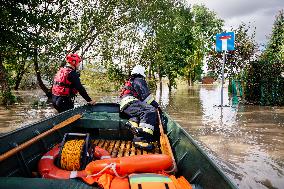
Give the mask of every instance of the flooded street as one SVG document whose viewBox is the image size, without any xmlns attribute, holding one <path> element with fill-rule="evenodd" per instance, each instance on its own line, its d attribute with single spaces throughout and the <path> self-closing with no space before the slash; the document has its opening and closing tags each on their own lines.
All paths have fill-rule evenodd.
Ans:
<svg viewBox="0 0 284 189">
<path fill-rule="evenodd" d="M 171 117 L 187 130 L 217 163 L 226 174 L 238 185 L 240 189 L 248 189 L 252 188 L 265 189 L 284 188 L 284 107 L 266 107 L 238 104 L 236 103 L 236 99 L 229 99 L 226 87 L 224 91 L 224 104 L 227 107 L 220 108 L 220 85 L 197 85 L 189 89 L 185 87 L 180 87 L 170 93 L 165 85 L 161 94 L 157 93 L 156 98 Z M 0 133 L 4 133 L 10 131 L 27 124 L 52 115 L 56 113 L 54 109 L 47 103 L 42 92 L 40 91 L 26 91 L 19 95 L 24 98 L 22 103 L 6 108 L 0 106 Z M 116 101 L 114 95 L 101 94 L 96 96 L 90 95 L 99 101 Z M 80 98 L 77 105 L 85 103 Z"/>
<path fill-rule="evenodd" d="M 220 86 L 216 85 L 201 85 L 186 89 L 179 89 L 168 95 L 168 91 L 164 90 L 162 95 L 156 97 L 161 99 L 162 104 L 170 115 L 175 120 L 181 125 L 204 147 L 211 158 L 214 159 L 227 175 L 234 180 L 237 185 L 242 189 L 256 188 L 271 189 L 275 188 L 284 189 L 284 107 L 266 107 L 238 104 L 234 104 L 235 99 L 229 99 L 227 92 L 227 88 L 225 88 L 224 99 L 224 105 L 228 105 L 229 107 L 220 108 Z M 169 96 L 168 100 L 165 96 Z"/>
</svg>

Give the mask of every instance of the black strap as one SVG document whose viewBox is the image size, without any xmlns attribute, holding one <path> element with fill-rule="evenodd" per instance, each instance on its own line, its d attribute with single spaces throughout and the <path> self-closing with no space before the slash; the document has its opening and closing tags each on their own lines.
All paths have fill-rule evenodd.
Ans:
<svg viewBox="0 0 284 189">
<path fill-rule="evenodd" d="M 55 80 L 54 85 L 64 86 L 66 87 L 70 87 L 72 85 L 61 82 L 56 81 Z"/>
<path fill-rule="evenodd" d="M 133 91 L 134 90 L 133 87 L 129 86 L 124 86 L 125 91 L 126 90 L 129 90 Z"/>
<path fill-rule="evenodd" d="M 168 189 L 169 189 L 168 183 L 165 183 L 165 188 Z"/>
</svg>

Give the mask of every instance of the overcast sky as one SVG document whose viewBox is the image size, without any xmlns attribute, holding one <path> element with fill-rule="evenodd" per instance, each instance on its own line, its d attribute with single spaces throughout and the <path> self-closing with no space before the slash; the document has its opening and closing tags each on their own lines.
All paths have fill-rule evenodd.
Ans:
<svg viewBox="0 0 284 189">
<path fill-rule="evenodd" d="M 281 9 L 284 9 L 284 0 L 187 0 L 189 4 L 203 4 L 211 10 L 216 12 L 219 17 L 225 21 L 225 29 L 228 30 L 232 27 L 236 28 L 240 25 L 241 21 L 254 27 L 256 27 L 256 41 L 263 44 L 267 42 L 267 37 L 271 34 L 272 26 L 276 16 Z"/>
</svg>

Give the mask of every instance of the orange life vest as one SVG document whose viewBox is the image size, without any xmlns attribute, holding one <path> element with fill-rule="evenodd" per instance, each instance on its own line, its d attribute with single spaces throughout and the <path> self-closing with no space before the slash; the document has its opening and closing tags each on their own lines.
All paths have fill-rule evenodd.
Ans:
<svg viewBox="0 0 284 189">
<path fill-rule="evenodd" d="M 69 75 L 71 71 L 74 71 L 69 67 L 64 67 L 60 68 L 56 75 L 55 74 L 54 81 L 52 89 L 52 94 L 58 96 L 69 96 L 77 94 L 78 92 L 76 89 L 72 88 L 71 87 L 71 83 L 68 79 L 68 75 Z"/>
<path fill-rule="evenodd" d="M 133 189 L 153 189 L 151 188 L 160 189 L 192 189 L 192 187 L 190 183 L 182 176 L 178 178 L 177 178 L 173 175 L 168 175 L 164 173 L 163 174 L 149 173 L 143 173 L 139 174 L 133 174 L 129 175 L 129 180 L 130 188 Z"/>
<path fill-rule="evenodd" d="M 173 182 L 168 176 L 160 174 L 150 173 L 144 173 L 140 174 L 132 174 L 129 176 L 129 180 L 131 189 L 153 189 L 151 188 L 160 189 L 177 189 L 174 184 Z"/>
</svg>

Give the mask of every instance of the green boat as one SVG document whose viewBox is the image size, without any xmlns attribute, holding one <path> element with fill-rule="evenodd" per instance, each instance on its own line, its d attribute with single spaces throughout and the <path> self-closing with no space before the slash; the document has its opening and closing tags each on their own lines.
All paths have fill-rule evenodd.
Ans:
<svg viewBox="0 0 284 189">
<path fill-rule="evenodd" d="M 99 103 L 93 106 L 86 105 L 61 113 L 40 121 L 23 127 L 9 133 L 4 134 L 0 136 L 0 141 L 1 147 L 0 152 L 1 156 L 0 161 L 0 188 L 6 189 L 25 188 L 32 189 L 36 188 L 47 189 L 84 189 L 99 188 L 99 186 L 85 184 L 81 179 L 68 179 L 66 180 L 41 178 L 38 172 L 38 164 L 43 155 L 55 146 L 61 142 L 66 133 L 89 133 L 89 136 L 92 141 L 100 141 L 96 143 L 102 147 L 107 145 L 107 141 L 131 141 L 133 136 L 125 126 L 127 120 L 125 116 L 119 113 L 119 105 L 114 103 Z M 191 136 L 163 111 L 160 119 L 171 146 L 177 169 L 176 176 L 182 176 L 196 189 L 235 189 L 237 187 L 216 165 L 197 144 Z M 69 124 L 65 121 L 78 114 L 82 116 L 73 122 L 71 120 Z M 142 155 L 144 150 L 141 150 Z M 22 145 L 29 143 L 28 145 Z"/>
</svg>

